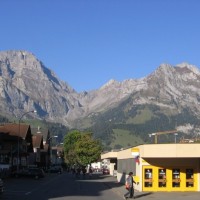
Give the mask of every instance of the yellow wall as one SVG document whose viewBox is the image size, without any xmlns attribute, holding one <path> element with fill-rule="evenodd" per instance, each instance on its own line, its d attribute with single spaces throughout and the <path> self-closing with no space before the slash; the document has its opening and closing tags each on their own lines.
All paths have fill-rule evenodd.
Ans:
<svg viewBox="0 0 200 200">
<path fill-rule="evenodd" d="M 200 144 L 150 144 L 148 145 L 142 145 L 135 147 L 139 149 L 140 163 L 136 165 L 136 172 L 135 176 L 139 179 L 139 185 L 136 185 L 136 189 L 140 191 L 200 191 Z M 133 158 L 132 152 L 134 148 L 130 148 L 116 152 L 110 152 L 110 154 L 104 155 L 104 158 L 115 155 L 117 159 L 128 159 Z M 150 188 L 144 187 L 144 170 L 149 167 L 154 171 L 154 187 Z M 165 169 L 168 183 L 166 188 L 159 187 L 158 179 L 159 169 Z M 186 170 L 192 169 L 194 173 L 194 185 L 191 187 L 186 187 Z M 180 178 L 181 180 L 180 187 L 173 187 L 172 182 L 174 183 L 173 177 L 174 169 L 180 169 Z M 117 173 L 117 178 L 119 182 L 123 174 Z"/>
<path fill-rule="evenodd" d="M 197 169 L 192 167 L 191 168 L 185 167 L 181 167 L 177 166 L 173 168 L 161 168 L 156 166 L 152 166 L 151 165 L 147 166 L 143 166 L 142 187 L 142 191 L 198 191 L 198 176 Z M 164 171 L 164 177 L 158 175 L 161 174 L 162 176 L 162 171 Z M 151 176 L 149 178 L 148 175 L 149 175 L 148 171 L 150 171 Z M 188 171 L 192 171 L 189 174 Z"/>
</svg>

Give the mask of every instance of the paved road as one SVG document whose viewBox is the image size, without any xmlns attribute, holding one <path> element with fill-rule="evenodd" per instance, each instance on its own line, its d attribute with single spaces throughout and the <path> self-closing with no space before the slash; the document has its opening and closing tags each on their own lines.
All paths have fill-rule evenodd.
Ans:
<svg viewBox="0 0 200 200">
<path fill-rule="evenodd" d="M 119 195 L 112 191 L 112 189 L 106 184 L 105 184 L 107 177 L 99 175 L 93 175 L 91 178 L 88 176 L 84 178 L 83 177 L 79 178 L 75 177 L 71 174 L 64 173 L 60 175 L 56 174 L 52 174 L 47 176 L 43 179 L 38 180 L 21 178 L 17 179 L 10 179 L 5 181 L 5 192 L 1 199 L 10 200 L 8 199 L 17 200 L 48 200 L 52 199 L 57 200 L 97 200 L 95 199 L 104 200 L 113 199 L 117 200 L 122 199 Z"/>
<path fill-rule="evenodd" d="M 71 174 L 64 173 L 60 175 L 55 174 L 51 174 L 40 180 L 26 179 L 10 179 L 5 181 L 6 190 L 4 194 L 0 198 L 4 200 L 81 200 L 107 200 L 111 199 L 118 200 L 124 199 L 122 197 L 125 192 L 124 186 L 116 181 L 116 178 L 110 176 L 94 175 L 90 178 L 88 177 L 82 178 L 76 178 Z M 200 199 L 200 193 L 196 192 L 166 192 L 148 193 L 135 191 L 135 195 L 136 199 L 145 200 L 149 199 L 158 200 L 166 200 L 170 199 L 183 200 L 195 200 Z"/>
</svg>

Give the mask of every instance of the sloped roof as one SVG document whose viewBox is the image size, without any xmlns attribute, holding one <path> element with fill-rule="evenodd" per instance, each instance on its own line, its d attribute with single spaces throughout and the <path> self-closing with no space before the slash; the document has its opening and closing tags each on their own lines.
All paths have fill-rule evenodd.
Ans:
<svg viewBox="0 0 200 200">
<path fill-rule="evenodd" d="M 44 149 L 42 149 L 42 152 L 48 152 L 49 148 L 49 144 L 44 144 Z"/>
<path fill-rule="evenodd" d="M 43 143 L 43 135 L 38 133 L 39 134 L 36 134 L 32 136 L 33 148 L 38 148 L 43 149 L 44 148 Z"/>
<path fill-rule="evenodd" d="M 4 126 L 0 126 L 0 131 L 3 132 L 7 132 L 10 134 L 8 135 L 23 137 L 21 138 L 26 138 L 26 136 L 30 127 L 30 125 L 19 123 L 21 124 L 9 123 L 7 124 L 2 125 Z"/>
<path fill-rule="evenodd" d="M 49 130 L 45 128 L 37 127 L 39 128 L 31 128 L 32 134 L 34 135 L 39 133 L 43 135 L 43 142 L 46 142 L 48 138 Z"/>
</svg>

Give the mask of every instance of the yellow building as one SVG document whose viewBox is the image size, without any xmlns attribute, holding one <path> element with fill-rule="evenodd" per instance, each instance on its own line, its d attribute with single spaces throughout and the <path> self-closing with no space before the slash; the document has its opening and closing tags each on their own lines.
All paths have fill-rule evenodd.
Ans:
<svg viewBox="0 0 200 200">
<path fill-rule="evenodd" d="M 196 144 L 148 144 L 122 150 L 115 152 L 109 152 L 101 155 L 102 159 L 117 159 L 117 180 L 124 183 L 128 172 L 133 170 L 135 181 L 139 183 L 135 185 L 135 188 L 140 191 L 200 191 L 200 144 Z"/>
</svg>

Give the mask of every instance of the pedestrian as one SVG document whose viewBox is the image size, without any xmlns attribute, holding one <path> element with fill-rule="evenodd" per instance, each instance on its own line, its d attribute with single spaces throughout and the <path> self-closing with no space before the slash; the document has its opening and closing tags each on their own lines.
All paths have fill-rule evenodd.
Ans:
<svg viewBox="0 0 200 200">
<path fill-rule="evenodd" d="M 92 168 L 90 166 L 89 171 L 89 175 L 91 178 L 92 174 Z"/>
<path fill-rule="evenodd" d="M 134 184 L 136 184 L 136 183 L 133 178 L 133 172 L 129 172 L 129 174 L 127 178 L 126 179 L 126 183 L 125 184 L 126 190 L 127 190 L 129 191 L 125 193 L 123 197 L 125 199 L 130 198 L 134 198 Z"/>
</svg>

